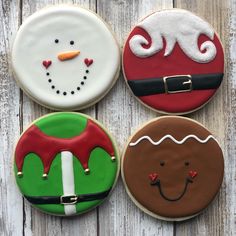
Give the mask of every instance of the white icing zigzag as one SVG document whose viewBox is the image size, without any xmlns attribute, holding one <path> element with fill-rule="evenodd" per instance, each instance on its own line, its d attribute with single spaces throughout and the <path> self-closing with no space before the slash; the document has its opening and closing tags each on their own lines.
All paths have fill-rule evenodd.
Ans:
<svg viewBox="0 0 236 236">
<path fill-rule="evenodd" d="M 146 140 L 147 140 L 154 145 L 158 145 L 162 143 L 164 140 L 169 139 L 176 143 L 177 144 L 182 144 L 187 140 L 191 138 L 192 138 L 201 143 L 205 143 L 209 141 L 211 139 L 215 140 L 217 143 L 217 140 L 211 135 L 210 135 L 206 138 L 205 139 L 201 139 L 195 135 L 193 135 L 191 134 L 185 137 L 181 140 L 176 140 L 173 136 L 168 134 L 163 137 L 158 141 L 156 142 L 152 140 L 149 136 L 144 136 L 140 137 L 137 141 L 129 144 L 129 146 L 135 146 L 141 142 L 141 141 Z"/>
<path fill-rule="evenodd" d="M 186 55 L 193 60 L 200 63 L 206 63 L 211 61 L 215 58 L 217 51 L 214 43 L 209 40 L 214 40 L 214 31 L 212 27 L 206 22 L 197 16 L 185 10 L 176 9 L 174 10 L 166 10 L 152 14 L 139 23 L 137 26 L 145 30 L 149 35 L 151 39 L 151 44 L 149 48 L 144 48 L 143 45 L 148 45 L 149 43 L 147 39 L 141 35 L 135 35 L 130 39 L 129 44 L 131 51 L 137 56 L 143 58 L 149 57 L 160 51 L 164 47 L 163 38 L 165 39 L 166 45 L 164 56 L 167 56 L 171 54 L 177 42 L 181 48 Z M 211 39 L 204 42 L 199 46 L 198 45 L 199 35 L 204 35 Z"/>
</svg>

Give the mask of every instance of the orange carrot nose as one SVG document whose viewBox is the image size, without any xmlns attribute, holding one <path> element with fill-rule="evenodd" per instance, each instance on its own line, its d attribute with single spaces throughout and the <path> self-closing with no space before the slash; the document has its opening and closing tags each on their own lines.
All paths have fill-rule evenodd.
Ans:
<svg viewBox="0 0 236 236">
<path fill-rule="evenodd" d="M 74 58 L 80 54 L 80 51 L 67 51 L 69 52 L 65 52 L 58 54 L 58 59 L 62 61 L 69 60 Z"/>
</svg>

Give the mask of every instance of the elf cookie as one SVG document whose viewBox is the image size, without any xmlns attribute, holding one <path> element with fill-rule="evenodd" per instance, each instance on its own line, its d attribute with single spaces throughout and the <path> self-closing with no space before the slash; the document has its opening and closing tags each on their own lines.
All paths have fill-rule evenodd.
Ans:
<svg viewBox="0 0 236 236">
<path fill-rule="evenodd" d="M 154 217 L 167 220 L 184 220 L 192 217 L 198 214 L 210 204 L 218 192 L 222 182 L 224 170 L 224 162 L 222 152 L 215 137 L 205 128 L 191 119 L 171 116 L 155 119 L 151 121 L 135 133 L 129 142 L 124 153 L 122 161 L 122 175 L 127 191 L 134 203 L 144 211 Z"/>
<path fill-rule="evenodd" d="M 111 88 L 115 82 L 119 72 L 120 62 L 120 54 L 118 45 L 110 30 L 104 22 L 93 12 L 75 6 L 59 5 L 60 6 L 49 7 L 35 13 L 24 21 L 17 34 L 13 45 L 12 54 L 12 64 L 16 79 L 21 88 L 33 99 L 37 102 L 47 107 L 58 110 L 81 109 L 92 105 L 100 100 Z"/>
<path fill-rule="evenodd" d="M 118 176 L 119 166 L 119 161 L 116 148 L 108 133 L 96 122 L 89 117 L 78 113 L 72 113 L 63 112 L 47 115 L 40 118 L 31 124 L 29 128 L 22 134 L 16 146 L 14 154 L 14 168 L 17 185 L 26 199 L 37 208 L 50 214 L 68 216 L 83 213 L 93 208 L 102 202 L 112 190 Z"/>
<path fill-rule="evenodd" d="M 224 64 L 224 55 L 222 46 L 220 40 L 211 25 L 192 13 L 185 10 L 176 9 L 155 12 L 142 20 L 131 32 L 124 47 L 123 58 L 123 71 L 128 85 L 135 96 L 145 105 L 157 111 L 164 113 L 172 113 L 179 114 L 188 113 L 200 108 L 210 100 L 220 85 L 223 78 Z"/>
</svg>

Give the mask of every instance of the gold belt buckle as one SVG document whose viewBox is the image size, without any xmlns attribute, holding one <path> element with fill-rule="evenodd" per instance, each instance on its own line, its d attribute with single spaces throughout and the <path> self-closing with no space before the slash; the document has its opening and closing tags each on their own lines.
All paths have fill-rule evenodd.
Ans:
<svg viewBox="0 0 236 236">
<path fill-rule="evenodd" d="M 65 196 L 61 196 L 60 199 L 60 203 L 64 205 L 68 205 L 75 204 L 77 203 L 78 197 L 75 195 L 63 195 Z"/>
<path fill-rule="evenodd" d="M 164 86 L 165 90 L 165 93 L 169 94 L 178 93 L 188 92 L 192 91 L 192 82 L 191 78 L 192 79 L 191 75 L 175 75 L 171 76 L 167 76 L 163 77 Z M 170 91 L 168 87 L 168 79 L 172 79 L 175 78 L 182 78 L 183 80 L 182 85 L 189 84 L 189 87 L 185 89 L 183 87 L 183 89 Z"/>
</svg>

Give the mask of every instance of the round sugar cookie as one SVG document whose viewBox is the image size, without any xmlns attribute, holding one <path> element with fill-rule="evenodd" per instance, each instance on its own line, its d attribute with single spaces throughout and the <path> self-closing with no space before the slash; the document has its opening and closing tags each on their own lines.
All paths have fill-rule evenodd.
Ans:
<svg viewBox="0 0 236 236">
<path fill-rule="evenodd" d="M 25 20 L 17 33 L 12 49 L 12 65 L 16 80 L 25 93 L 34 100 L 44 106 L 57 110 L 71 110 L 82 109 L 92 105 L 104 97 L 114 84 L 119 74 L 120 62 L 120 52 L 119 47 L 112 33 L 105 23 L 99 16 L 92 12 L 79 7 L 67 5 L 58 5 L 43 9 L 35 13 Z"/>
<path fill-rule="evenodd" d="M 183 114 L 195 111 L 207 103 L 215 93 L 219 87 L 223 78 L 224 68 L 224 54 L 221 42 L 211 25 L 199 17 L 188 11 L 180 9 L 173 9 L 171 10 L 164 10 L 153 13 L 142 20 L 135 26 L 129 35 L 124 47 L 123 56 L 123 70 L 125 79 L 134 96 L 143 104 L 159 112 L 167 114 Z"/>
<path fill-rule="evenodd" d="M 86 212 L 100 204 L 108 195 L 114 186 L 118 176 L 119 170 L 119 160 L 116 147 L 110 136 L 104 128 L 96 121 L 89 117 L 78 113 L 60 112 L 44 116 L 33 122 L 24 132 L 21 136 L 16 146 L 14 153 L 14 171 L 17 184 L 21 192 L 26 199 L 37 208 L 47 213 L 56 215 L 69 216 L 79 214 Z"/>
<path fill-rule="evenodd" d="M 122 158 L 122 177 L 129 195 L 136 205 L 151 216 L 165 220 L 178 221 L 190 218 L 198 214 L 210 204 L 218 192 L 222 183 L 224 171 L 224 161 L 222 151 L 216 139 L 208 130 L 198 123 L 190 119 L 181 117 L 170 116 L 155 119 L 146 124 L 133 135 L 129 141 Z"/>
</svg>

